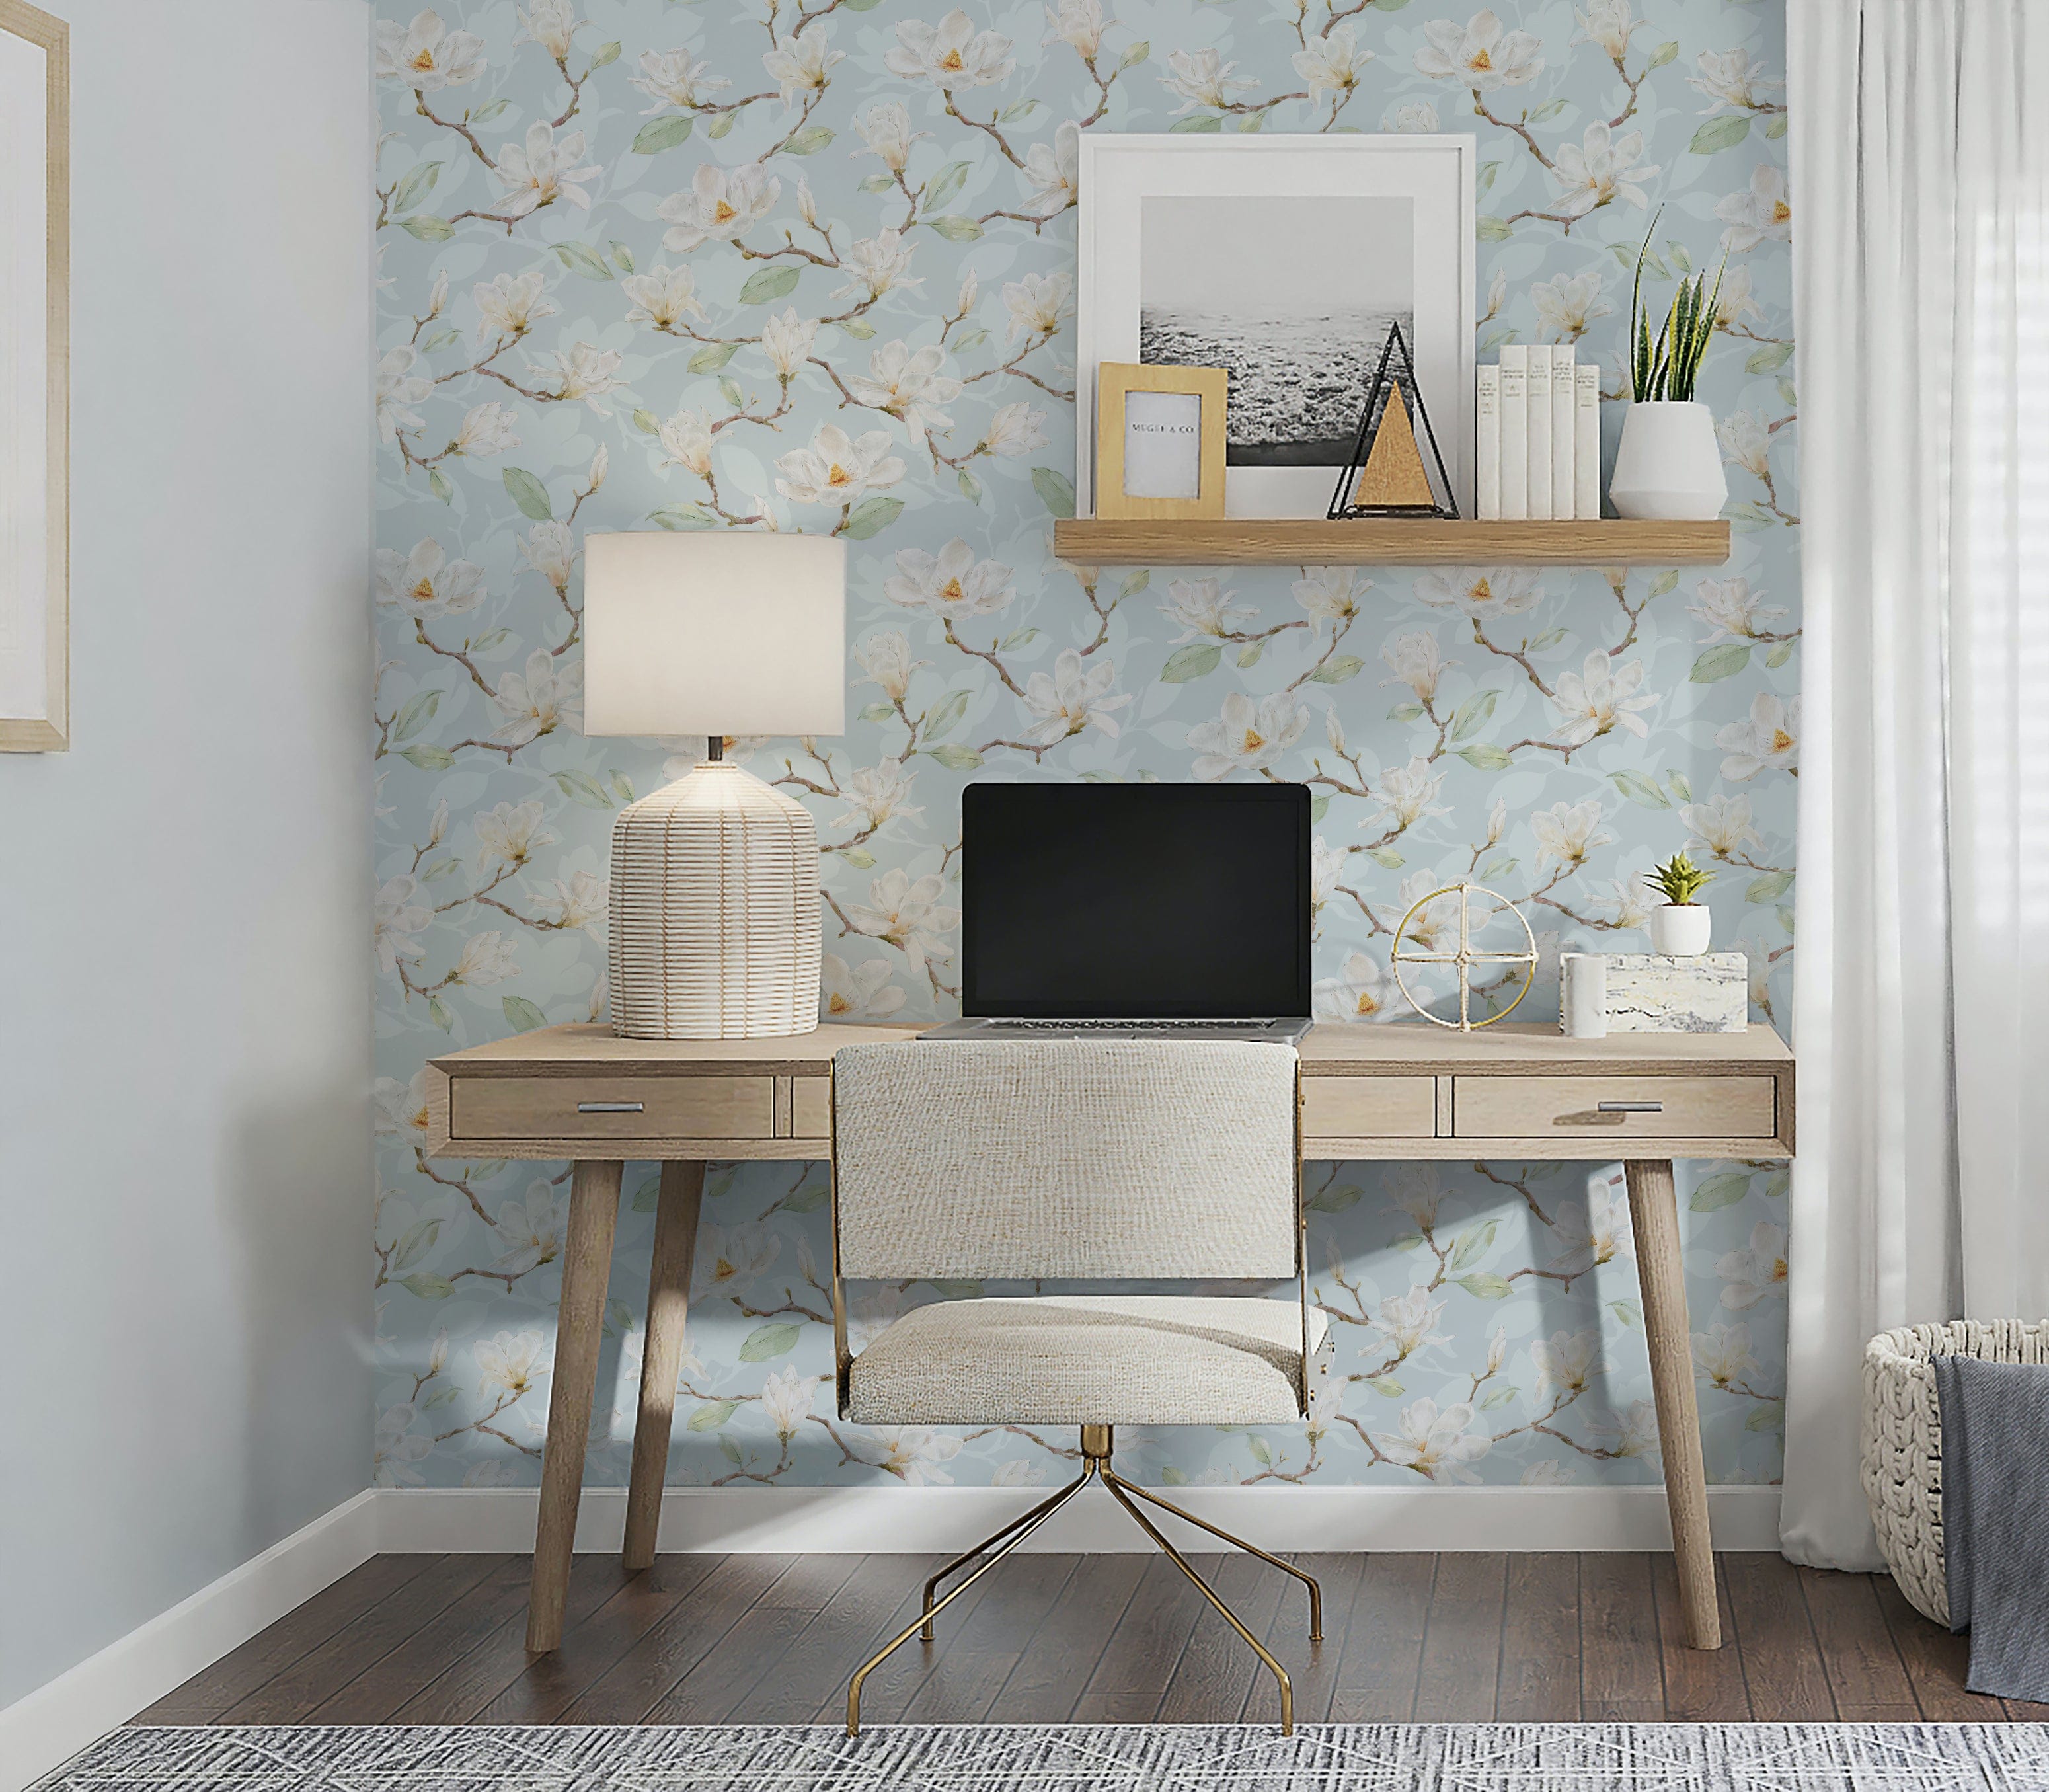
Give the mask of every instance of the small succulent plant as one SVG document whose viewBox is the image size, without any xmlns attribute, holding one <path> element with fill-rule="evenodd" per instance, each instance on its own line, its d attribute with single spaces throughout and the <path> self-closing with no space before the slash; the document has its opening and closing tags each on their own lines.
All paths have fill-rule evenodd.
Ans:
<svg viewBox="0 0 2049 1792">
<path fill-rule="evenodd" d="M 1663 894 L 1668 903 L 1676 905 L 1691 904 L 1699 892 L 1714 875 L 1695 865 L 1683 849 L 1645 877 L 1645 882 Z"/>
<path fill-rule="evenodd" d="M 1712 289 L 1705 269 L 1690 280 L 1682 278 L 1662 326 L 1654 331 L 1642 294 L 1644 265 L 1658 220 L 1654 216 L 1637 257 L 1631 295 L 1630 344 L 1632 393 L 1637 402 L 1693 401 L 1698 373 L 1717 325 L 1720 290 L 1727 257 L 1716 271 Z"/>
</svg>

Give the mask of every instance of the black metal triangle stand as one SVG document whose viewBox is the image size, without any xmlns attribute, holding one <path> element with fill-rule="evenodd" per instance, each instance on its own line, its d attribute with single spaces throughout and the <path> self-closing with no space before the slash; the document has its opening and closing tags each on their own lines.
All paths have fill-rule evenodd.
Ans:
<svg viewBox="0 0 2049 1792">
<path fill-rule="evenodd" d="M 1331 520 L 1376 517 L 1433 517 L 1456 519 L 1460 514 L 1452 488 L 1422 400 L 1409 350 L 1398 323 L 1390 326 L 1347 465 L 1335 491 L 1327 515 Z M 1442 500 L 1427 505 L 1355 505 L 1347 502 L 1370 457 L 1374 435 L 1386 408 L 1390 391 L 1399 387 L 1412 412 L 1412 431 L 1419 422 L 1436 468 Z M 1401 367 L 1390 384 L 1390 362 L 1399 348 Z"/>
</svg>

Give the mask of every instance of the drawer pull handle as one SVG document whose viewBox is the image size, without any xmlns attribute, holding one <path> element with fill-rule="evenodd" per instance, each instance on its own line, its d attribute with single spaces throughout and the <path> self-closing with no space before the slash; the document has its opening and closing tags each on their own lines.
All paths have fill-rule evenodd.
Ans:
<svg viewBox="0 0 2049 1792">
<path fill-rule="evenodd" d="M 1597 1103 L 1597 1111 L 1604 1114 L 1662 1113 L 1662 1102 L 1656 1101 L 1639 1102 L 1604 1101 Z"/>
<path fill-rule="evenodd" d="M 630 1102 L 579 1102 L 576 1110 L 581 1114 L 637 1114 L 643 1111 L 644 1105 L 641 1101 Z"/>
</svg>

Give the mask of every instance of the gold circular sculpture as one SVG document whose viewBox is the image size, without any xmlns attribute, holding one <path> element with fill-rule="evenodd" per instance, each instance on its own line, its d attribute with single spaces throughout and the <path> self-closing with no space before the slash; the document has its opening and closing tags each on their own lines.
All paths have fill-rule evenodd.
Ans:
<svg viewBox="0 0 2049 1792">
<path fill-rule="evenodd" d="M 1518 1005 L 1534 983 L 1538 955 L 1534 935 L 1525 916 L 1513 902 L 1487 888 L 1463 880 L 1429 892 L 1410 906 L 1395 931 L 1390 966 L 1402 993 L 1422 1018 L 1432 1024 L 1465 1032 L 1503 1020 Z M 1405 950 L 1409 923 L 1417 912 L 1441 897 L 1454 894 L 1460 899 L 1457 950 L 1452 952 Z M 1456 966 L 1459 997 L 1459 1017 L 1455 1022 L 1433 1015 L 1405 979 L 1403 966 L 1439 964 Z M 1481 1020 L 1472 1019 L 1472 966 L 1483 964 L 1523 966 L 1522 986 L 1505 1008 Z M 1472 943 L 1475 933 L 1473 902 L 1480 898 L 1513 917 L 1522 929 L 1528 950 L 1515 953 L 1478 950 Z"/>
</svg>

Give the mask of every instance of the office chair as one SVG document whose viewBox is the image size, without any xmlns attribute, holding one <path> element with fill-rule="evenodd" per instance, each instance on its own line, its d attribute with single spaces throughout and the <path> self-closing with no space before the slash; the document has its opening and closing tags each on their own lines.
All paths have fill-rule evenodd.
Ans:
<svg viewBox="0 0 2049 1792">
<path fill-rule="evenodd" d="M 838 1411 L 853 1423 L 894 1426 L 1024 1425 L 1079 1426 L 1082 1475 L 939 1571 L 925 1586 L 923 1615 L 855 1672 L 848 1691 L 847 1733 L 857 1734 L 863 1681 L 913 1634 L 931 1641 L 935 1615 L 1094 1479 L 1099 1481 L 1258 1654 L 1278 1682 L 1284 1734 L 1293 1730 L 1289 1674 L 1141 1510 L 1141 1502 L 1174 1514 L 1304 1582 L 1313 1641 L 1321 1640 L 1320 1591 L 1312 1576 L 1122 1478 L 1111 1467 L 1115 1425 L 1248 1425 L 1297 1422 L 1308 1414 L 1309 1366 L 1322 1351 L 1328 1323 L 1307 1300 L 1299 1157 L 1299 1063 L 1292 1048 L 1211 1040 L 880 1042 L 843 1048 L 833 1059 L 833 1289 Z M 950 1300 L 916 1308 L 889 1324 L 857 1357 L 849 1349 L 845 1280 L 1296 1280 L 1297 1300 L 1158 1295 L 1065 1295 Z M 962 1568 L 979 1564 L 943 1596 L 937 1590 Z"/>
</svg>

